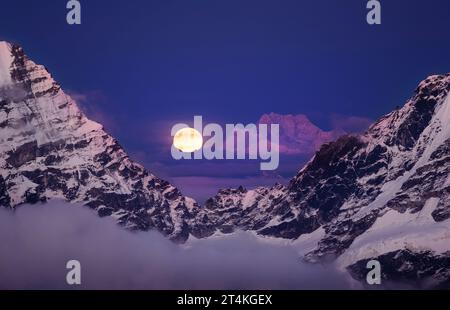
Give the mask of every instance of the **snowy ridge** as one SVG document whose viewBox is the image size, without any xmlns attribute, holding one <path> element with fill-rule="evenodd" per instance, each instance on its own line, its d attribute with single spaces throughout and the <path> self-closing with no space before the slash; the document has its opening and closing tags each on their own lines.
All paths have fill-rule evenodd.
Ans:
<svg viewBox="0 0 450 310">
<path fill-rule="evenodd" d="M 396 268 L 400 258 L 408 259 L 412 265 L 410 269 L 420 277 L 434 278 L 436 287 L 450 280 L 450 266 L 436 270 L 427 264 L 431 262 L 445 260 L 450 250 L 449 232 L 450 218 L 450 98 L 450 75 L 434 75 L 421 82 L 413 96 L 404 106 L 390 113 L 371 126 L 365 134 L 343 136 L 335 142 L 325 144 L 287 186 L 277 186 L 270 188 L 223 190 L 210 200 L 191 225 L 194 235 L 201 237 L 212 235 L 217 231 L 228 234 L 236 229 L 252 231 L 268 240 L 285 239 L 301 248 L 299 252 L 308 261 L 312 262 L 337 260 L 342 268 L 349 268 L 356 279 L 365 271 L 364 259 L 378 258 L 395 267 L 387 272 L 400 282 L 407 276 Z"/>
<path fill-rule="evenodd" d="M 14 208 L 22 204 L 58 199 L 85 204 L 102 216 L 110 216 L 130 230 L 157 230 L 175 241 L 183 243 L 190 238 L 203 238 L 232 233 L 240 230 L 249 231 L 269 242 L 286 242 L 297 248 L 302 258 L 310 262 L 334 261 L 361 281 L 366 259 L 377 258 L 387 267 L 384 277 L 399 281 L 411 279 L 412 274 L 420 281 L 432 279 L 432 287 L 450 286 L 450 244 L 449 240 L 450 204 L 450 75 L 434 75 L 421 82 L 412 97 L 405 105 L 382 118 L 363 135 L 345 135 L 333 142 L 322 145 L 315 155 L 286 186 L 277 184 L 272 187 L 225 189 L 207 201 L 204 207 L 199 207 L 195 201 L 183 195 L 169 183 L 156 177 L 131 160 L 116 140 L 103 130 L 101 125 L 86 118 L 71 98 L 65 94 L 44 67 L 32 62 L 19 46 L 0 42 L 0 206 Z"/>
<path fill-rule="evenodd" d="M 51 199 L 62 199 L 72 202 L 81 202 L 96 210 L 100 216 L 113 216 L 121 224 L 130 229 L 157 229 L 174 240 L 183 242 L 188 236 L 185 220 L 188 213 L 185 197 L 173 186 L 149 173 L 140 165 L 132 162 L 116 140 L 106 133 L 101 125 L 86 118 L 73 100 L 65 94 L 44 67 L 36 64 L 27 57 L 19 46 L 2 43 L 0 47 L 1 62 L 0 81 L 0 201 L 3 206 L 13 208 L 18 205 Z M 191 209 L 194 202 L 190 201 Z"/>
<path fill-rule="evenodd" d="M 0 41 L 0 86 L 3 86 L 8 85 L 12 83 L 12 80 L 9 73 L 10 67 L 12 63 L 13 60 L 11 54 L 11 46 L 10 44 L 6 42 Z"/>
<path fill-rule="evenodd" d="M 432 217 L 432 213 L 435 209 L 439 200 L 438 198 L 430 198 L 420 212 L 415 214 L 410 212 L 402 214 L 394 210 L 390 210 L 376 220 L 373 226 L 362 235 L 356 238 L 350 247 L 337 260 L 339 265 L 344 268 L 353 263 L 365 259 L 375 257 L 404 248 L 418 252 L 430 250 L 437 254 L 441 254 L 449 251 L 450 229 L 450 218 L 437 224 Z"/>
<path fill-rule="evenodd" d="M 270 113 L 262 115 L 258 123 L 263 124 L 279 124 L 280 129 L 279 146 L 281 153 L 294 155 L 297 154 L 311 154 L 318 150 L 322 144 L 336 140 L 337 138 L 345 133 L 343 130 L 335 129 L 331 131 L 324 131 L 316 126 L 304 115 L 282 115 L 274 113 Z"/>
</svg>

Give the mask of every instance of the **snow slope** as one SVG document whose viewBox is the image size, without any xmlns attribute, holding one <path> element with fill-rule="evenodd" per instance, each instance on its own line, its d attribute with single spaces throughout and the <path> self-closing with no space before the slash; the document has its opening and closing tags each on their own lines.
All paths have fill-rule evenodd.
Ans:
<svg viewBox="0 0 450 310">
<path fill-rule="evenodd" d="M 10 76 L 10 67 L 12 63 L 13 60 L 11 54 L 11 46 L 8 42 L 0 41 L 0 87 L 3 87 L 11 84 L 12 80 Z"/>
<path fill-rule="evenodd" d="M 75 101 L 65 93 L 43 66 L 36 64 L 27 57 L 20 46 L 0 43 L 0 204 L 5 207 L 12 208 L 22 204 L 57 199 L 83 203 L 96 210 L 100 216 L 112 216 L 122 225 L 133 230 L 143 230 L 156 229 L 174 240 L 182 242 L 188 238 L 189 233 L 186 222 L 189 212 L 195 202 L 186 199 L 176 188 L 146 171 L 142 166 L 130 160 L 126 153 L 114 138 L 104 131 L 102 125 L 88 119 L 78 107 Z"/>
<path fill-rule="evenodd" d="M 102 129 L 101 125 L 88 119 L 53 79 L 44 67 L 31 61 L 19 46 L 1 42 L 0 47 L 0 206 L 14 208 L 22 204 L 58 199 L 85 204 L 102 216 L 110 216 L 128 229 L 137 230 L 156 229 L 173 240 L 184 243 L 189 238 L 203 238 L 228 234 L 241 230 L 252 232 L 270 242 L 286 242 L 295 247 L 303 258 L 311 262 L 337 261 L 342 268 L 351 269 L 354 276 L 360 279 L 364 269 L 364 259 L 381 258 L 389 267 L 386 276 L 409 279 L 412 271 L 417 278 L 430 277 L 439 285 L 450 283 L 450 246 L 449 237 L 450 201 L 450 74 L 430 76 L 420 83 L 410 100 L 402 107 L 381 118 L 362 135 L 345 135 L 333 142 L 324 144 L 315 155 L 286 186 L 280 184 L 248 190 L 242 187 L 221 190 L 201 207 L 193 200 L 182 195 L 175 187 L 153 175 L 131 160 L 117 141 Z M 408 274 L 401 266 L 401 258 L 409 261 Z"/>
</svg>

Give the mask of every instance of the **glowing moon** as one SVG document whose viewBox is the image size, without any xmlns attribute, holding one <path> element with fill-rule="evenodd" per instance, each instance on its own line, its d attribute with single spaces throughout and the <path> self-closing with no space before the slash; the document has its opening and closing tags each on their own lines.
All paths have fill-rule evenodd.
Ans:
<svg viewBox="0 0 450 310">
<path fill-rule="evenodd" d="M 189 153 L 194 152 L 202 148 L 203 142 L 203 138 L 199 131 L 193 128 L 187 127 L 180 130 L 175 134 L 173 142 L 174 147 L 178 149 L 183 152 Z"/>
</svg>

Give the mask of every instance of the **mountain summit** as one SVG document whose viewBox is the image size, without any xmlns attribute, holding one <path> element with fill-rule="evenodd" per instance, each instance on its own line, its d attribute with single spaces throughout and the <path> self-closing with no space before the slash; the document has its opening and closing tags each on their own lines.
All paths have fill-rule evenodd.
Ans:
<svg viewBox="0 0 450 310">
<path fill-rule="evenodd" d="M 44 67 L 36 64 L 27 57 L 20 46 L 0 42 L 0 204 L 11 209 L 23 203 L 34 203 L 51 199 L 61 199 L 73 202 L 81 202 L 96 210 L 100 216 L 112 216 L 121 224 L 130 229 L 146 230 L 155 228 L 173 240 L 184 242 L 188 236 L 188 229 L 184 218 L 195 203 L 192 199 L 185 197 L 173 186 L 149 173 L 140 165 L 132 161 L 115 139 L 105 132 L 101 125 L 86 118 L 71 98 L 65 94 Z"/>
<path fill-rule="evenodd" d="M 198 237 L 205 237 L 217 233 L 230 233 L 236 230 L 247 230 L 266 237 L 289 240 L 298 246 L 305 260 L 312 262 L 337 261 L 341 267 L 349 270 L 357 279 L 365 281 L 366 268 L 365 263 L 371 259 L 377 258 L 390 268 L 385 275 L 388 280 L 419 283 L 433 287 L 450 286 L 450 95 L 450 75 L 435 75 L 420 83 L 413 96 L 405 106 L 390 113 L 372 125 L 366 133 L 361 135 L 346 135 L 333 142 L 323 145 L 310 161 L 287 186 L 277 185 L 271 188 L 262 187 L 252 190 L 242 188 L 223 190 L 209 200 L 191 224 L 191 232 Z"/>
<path fill-rule="evenodd" d="M 316 126 L 309 120 L 307 116 L 301 114 L 297 115 L 282 115 L 274 113 L 270 113 L 262 115 L 258 123 L 263 124 L 279 124 L 280 130 L 279 145 L 280 153 L 290 155 L 309 155 L 313 154 L 324 144 L 335 140 L 339 137 L 346 133 L 343 130 L 337 129 L 330 131 L 324 131 Z"/>
<path fill-rule="evenodd" d="M 156 229 L 176 242 L 185 242 L 190 236 L 201 238 L 242 230 L 253 232 L 262 237 L 290 243 L 299 248 L 301 256 L 309 262 L 334 261 L 358 280 L 365 281 L 367 260 L 376 259 L 382 263 L 383 279 L 426 287 L 450 287 L 450 75 L 431 76 L 421 82 L 410 100 L 402 107 L 381 118 L 362 135 L 345 135 L 333 142 L 322 145 L 310 162 L 285 186 L 277 184 L 270 188 L 262 187 L 250 191 L 243 188 L 221 190 L 201 208 L 191 199 L 183 196 L 176 188 L 146 171 L 141 165 L 131 161 L 117 141 L 104 131 L 101 125 L 86 118 L 71 98 L 65 94 L 44 67 L 36 64 L 27 57 L 20 46 L 0 42 L 0 206 L 10 208 L 26 203 L 58 199 L 85 204 L 102 216 L 111 216 L 128 229 L 137 230 Z M 303 133 L 304 129 L 287 126 L 285 130 Z M 266 121 L 278 116 L 268 114 Z"/>
</svg>

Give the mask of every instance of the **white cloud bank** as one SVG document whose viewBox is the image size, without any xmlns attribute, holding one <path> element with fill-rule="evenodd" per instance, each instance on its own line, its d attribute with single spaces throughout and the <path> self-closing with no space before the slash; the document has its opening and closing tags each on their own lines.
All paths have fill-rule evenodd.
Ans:
<svg viewBox="0 0 450 310">
<path fill-rule="evenodd" d="M 81 289 L 341 289 L 349 288 L 346 276 L 338 273 L 330 266 L 302 264 L 295 250 L 288 246 L 263 243 L 250 234 L 242 233 L 220 239 L 200 240 L 187 246 L 175 245 L 156 232 L 131 233 L 119 227 L 109 218 L 100 218 L 87 208 L 60 202 L 52 202 L 44 205 L 24 206 L 14 211 L 0 209 L 0 289 L 72 289 L 66 283 L 66 262 L 73 259 L 80 260 L 82 268 L 82 282 Z"/>
</svg>

